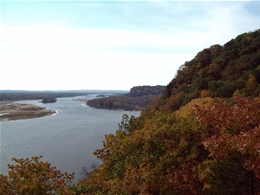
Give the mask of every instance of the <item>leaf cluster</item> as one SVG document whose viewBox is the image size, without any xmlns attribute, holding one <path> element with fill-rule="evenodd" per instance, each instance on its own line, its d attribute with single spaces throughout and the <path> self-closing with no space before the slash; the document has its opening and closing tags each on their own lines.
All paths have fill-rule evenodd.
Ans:
<svg viewBox="0 0 260 195">
<path fill-rule="evenodd" d="M 36 195 L 57 194 L 66 195 L 73 194 L 70 188 L 72 185 L 72 181 L 74 177 L 74 173 L 70 174 L 66 173 L 62 173 L 54 167 L 52 167 L 50 163 L 46 162 L 40 161 L 41 156 L 36 156 L 29 158 L 13 158 L 14 164 L 9 164 L 8 166 L 9 168 L 8 175 L 4 175 L 0 174 L 0 194 L 7 195 Z"/>
</svg>

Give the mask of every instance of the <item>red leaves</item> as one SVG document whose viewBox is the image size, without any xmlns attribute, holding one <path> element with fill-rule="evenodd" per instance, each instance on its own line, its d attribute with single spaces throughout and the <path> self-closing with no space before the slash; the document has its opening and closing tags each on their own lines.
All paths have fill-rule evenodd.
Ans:
<svg viewBox="0 0 260 195">
<path fill-rule="evenodd" d="M 260 98 L 251 99 L 247 98 L 235 97 L 233 101 L 229 107 L 227 102 L 220 103 L 216 103 L 209 107 L 202 107 L 196 106 L 195 114 L 198 120 L 208 132 L 207 136 L 204 138 L 203 143 L 206 149 L 210 150 L 210 156 L 222 159 L 229 155 L 236 155 L 236 151 L 242 155 L 247 156 L 244 166 L 249 170 L 253 170 L 257 177 L 260 178 L 260 146 L 259 142 L 260 138 Z"/>
</svg>

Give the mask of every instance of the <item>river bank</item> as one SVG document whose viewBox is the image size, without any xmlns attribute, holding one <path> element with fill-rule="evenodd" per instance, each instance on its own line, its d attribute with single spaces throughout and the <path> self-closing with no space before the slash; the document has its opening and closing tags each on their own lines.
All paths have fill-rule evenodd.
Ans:
<svg viewBox="0 0 260 195">
<path fill-rule="evenodd" d="M 0 101 L 0 121 L 5 121 L 14 120 L 25 119 L 41 117 L 53 114 L 55 113 L 54 111 L 48 110 L 46 108 L 38 106 L 31 104 L 21 104 L 13 103 L 9 101 Z"/>
</svg>

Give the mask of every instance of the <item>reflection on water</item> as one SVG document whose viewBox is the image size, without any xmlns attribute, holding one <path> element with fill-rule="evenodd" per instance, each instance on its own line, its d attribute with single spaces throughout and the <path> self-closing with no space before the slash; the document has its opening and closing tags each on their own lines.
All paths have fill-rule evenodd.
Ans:
<svg viewBox="0 0 260 195">
<path fill-rule="evenodd" d="M 99 163 L 97 158 L 93 154 L 96 148 L 102 148 L 102 143 L 105 134 L 114 133 L 117 128 L 123 114 L 139 116 L 140 112 L 118 111 L 98 109 L 88 107 L 85 103 L 78 101 L 73 101 L 74 98 L 58 98 L 56 103 L 43 104 L 36 100 L 30 101 L 20 101 L 23 103 L 27 103 L 47 107 L 47 108 L 57 112 L 55 115 L 38 118 L 5 122 L 0 123 L 1 131 L 1 173 L 7 174 L 7 164 L 11 162 L 11 157 L 29 157 L 39 155 L 43 155 L 43 161 L 48 161 L 63 172 L 75 172 L 75 179 L 79 179 L 81 169 L 85 166 L 87 167 L 94 163 Z M 95 97 L 94 95 L 90 97 Z"/>
</svg>

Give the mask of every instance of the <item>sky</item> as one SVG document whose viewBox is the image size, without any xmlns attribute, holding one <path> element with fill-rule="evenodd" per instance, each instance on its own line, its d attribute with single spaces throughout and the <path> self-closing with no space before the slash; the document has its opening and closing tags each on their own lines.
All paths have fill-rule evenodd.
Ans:
<svg viewBox="0 0 260 195">
<path fill-rule="evenodd" d="M 223 45 L 240 34 L 256 30 L 260 28 L 260 1 L 165 1 L 161 0 L 153 1 L 14 1 L 2 0 L 0 6 L 1 15 L 0 22 L 1 52 L 0 57 L 0 89 L 27 90 L 78 90 L 87 89 L 110 90 L 130 90 L 133 86 L 152 85 L 166 85 L 174 78 L 179 67 L 187 61 L 192 60 L 198 52 L 215 44 Z"/>
</svg>

